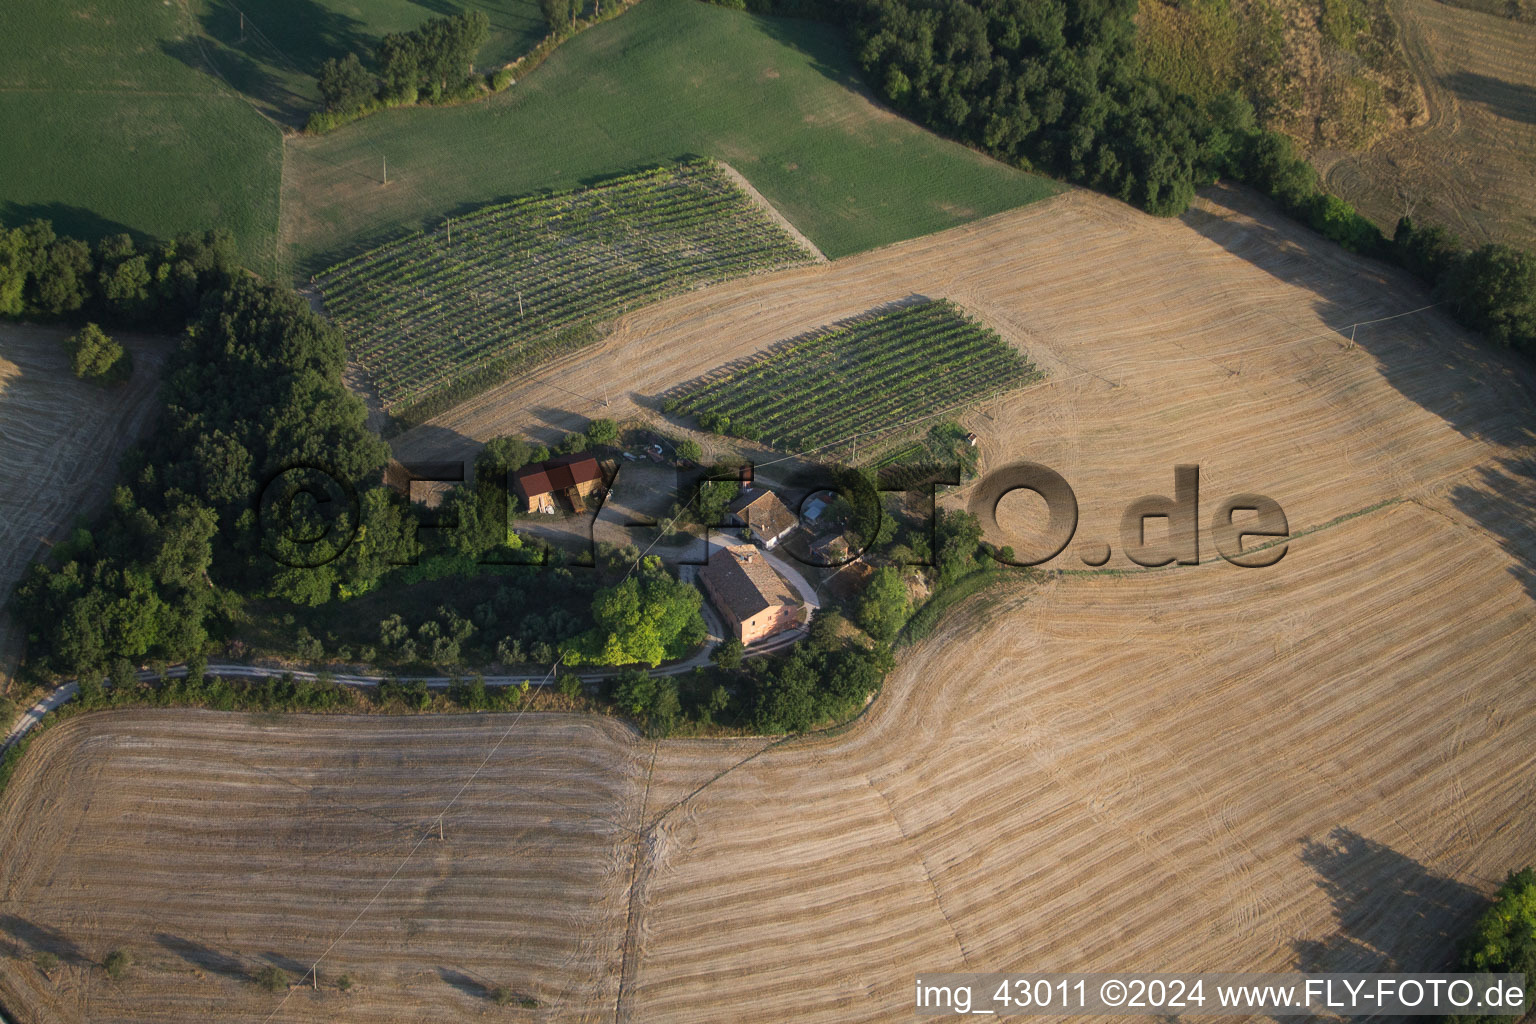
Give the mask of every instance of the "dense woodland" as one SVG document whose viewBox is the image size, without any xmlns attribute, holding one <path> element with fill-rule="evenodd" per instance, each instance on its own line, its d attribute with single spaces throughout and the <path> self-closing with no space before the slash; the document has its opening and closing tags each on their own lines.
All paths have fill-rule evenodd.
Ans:
<svg viewBox="0 0 1536 1024">
<path fill-rule="evenodd" d="M 473 69 L 474 57 L 489 38 L 489 19 L 483 11 L 475 10 L 431 19 L 410 32 L 386 34 L 365 63 L 356 53 L 324 61 L 316 77 L 324 108 L 311 119 L 310 130 L 323 130 L 386 106 L 408 105 L 423 100 L 433 103 L 476 95 L 482 86 Z"/>
</svg>

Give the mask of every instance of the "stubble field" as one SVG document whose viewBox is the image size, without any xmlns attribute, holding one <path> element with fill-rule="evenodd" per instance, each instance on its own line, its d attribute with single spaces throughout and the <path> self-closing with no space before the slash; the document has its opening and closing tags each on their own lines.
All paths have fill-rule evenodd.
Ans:
<svg viewBox="0 0 1536 1024">
<path fill-rule="evenodd" d="M 1476 245 L 1491 241 L 1527 246 L 1536 243 L 1536 174 L 1536 73 L 1536 25 L 1433 0 L 1402 0 L 1396 11 L 1403 28 L 1407 57 L 1428 99 L 1429 117 L 1423 125 L 1389 136 L 1361 155 L 1342 158 L 1327 169 L 1327 184 L 1388 230 L 1404 212 L 1411 212 L 1419 221 L 1443 224 Z"/>
<path fill-rule="evenodd" d="M 1083 510 L 1079 538 L 1117 541 L 1120 510 L 1138 495 L 1170 491 L 1175 463 L 1199 463 L 1203 515 L 1228 493 L 1262 491 L 1283 505 L 1296 538 L 1278 566 L 1247 571 L 1219 562 L 1152 572 L 1086 573 L 1073 546 L 1052 567 L 1068 571 L 958 611 L 936 635 L 908 651 L 869 715 L 842 735 L 788 740 L 638 742 L 597 723 L 525 718 L 486 769 L 538 796 L 541 828 L 514 836 L 525 798 L 476 780 L 431 864 L 461 881 L 464 901 L 435 901 L 428 862 L 407 869 L 351 962 L 368 984 L 355 995 L 295 993 L 273 1020 L 415 1020 L 425 1006 L 531 1020 L 884 1021 L 905 1017 L 918 970 L 1426 969 L 1439 966 L 1504 871 L 1530 860 L 1536 623 L 1536 465 L 1529 370 L 1472 340 L 1433 309 L 1350 330 L 1348 325 L 1414 311 L 1427 300 L 1396 271 L 1355 260 L 1240 192 L 1217 190 L 1180 221 L 1155 220 L 1084 192 L 845 260 L 696 291 L 626 316 L 607 341 L 398 438 L 402 458 L 440 459 L 473 453 L 474 439 L 593 414 L 575 395 L 606 395 L 608 416 L 651 415 L 651 399 L 708 367 L 913 293 L 952 299 L 1027 351 L 1048 379 L 966 415 L 989 469 L 1020 458 L 1048 464 L 1070 480 Z M 249 965 L 270 954 L 306 962 L 363 907 L 421 826 L 471 772 L 506 719 L 469 719 L 480 731 L 434 740 L 460 721 L 281 722 L 260 735 L 240 719 L 164 712 L 93 716 L 44 738 L 0 804 L 3 914 L 97 959 L 115 945 L 145 946 L 147 980 L 176 965 L 147 935 L 166 930 Z M 137 977 L 119 993 L 95 976 L 62 995 L 27 963 L 0 965 L 0 990 L 22 1020 L 174 1019 L 181 1000 L 206 999 L 231 1020 L 265 1020 L 280 999 L 228 978 L 178 974 L 177 1003 Z M 436 966 L 526 984 L 516 972 L 539 954 L 552 988 L 542 1010 L 503 1010 L 431 977 Z M 499 898 L 508 864 L 545 861 L 546 831 L 587 836 L 550 864 L 541 902 Z M 582 943 L 602 984 L 561 986 L 562 955 Z M 274 773 L 197 803 L 183 796 L 251 766 Z M 399 803 L 392 846 L 348 821 Z M 384 931 L 433 925 L 443 942 L 424 952 Z M 288 815 L 335 841 L 306 858 Z M 322 798 L 356 774 L 363 795 L 346 808 Z M 547 923 L 579 890 L 600 906 Z M 433 748 L 432 771 L 400 772 L 423 745 Z M 527 953 L 496 948 L 501 933 L 528 936 Z M 213 893 L 200 903 L 180 895 L 184 877 Z M 593 825 L 598 792 L 606 815 L 635 831 Z M 144 734 L 182 749 L 134 752 Z M 197 836 L 217 835 L 222 871 Z M 241 740 L 206 747 L 211 728 Z M 1028 527 L 1028 505 L 1002 517 Z M 549 771 L 518 773 L 526 756 Z"/>
</svg>

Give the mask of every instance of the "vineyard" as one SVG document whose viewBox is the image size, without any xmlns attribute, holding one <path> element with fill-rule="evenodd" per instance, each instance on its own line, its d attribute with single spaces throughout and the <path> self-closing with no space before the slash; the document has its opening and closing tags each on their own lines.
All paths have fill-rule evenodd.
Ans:
<svg viewBox="0 0 1536 1024">
<path fill-rule="evenodd" d="M 860 448 L 872 453 L 891 438 L 930 425 L 920 422 L 938 413 L 1016 389 L 1040 375 L 1026 359 L 990 329 L 974 321 L 947 300 L 920 303 L 784 342 L 761 354 L 681 386 L 664 404 L 670 414 L 694 414 L 704 429 L 761 442 L 780 449 L 809 452 L 855 437 Z"/>
<path fill-rule="evenodd" d="M 810 255 L 711 161 L 702 160 L 630 174 L 588 189 L 529 197 L 493 206 L 348 259 L 324 272 L 319 281 L 329 315 L 346 331 L 352 355 L 368 370 L 386 408 L 402 419 L 419 421 L 515 372 L 595 339 L 600 324 L 636 307 L 700 285 L 809 261 Z"/>
</svg>

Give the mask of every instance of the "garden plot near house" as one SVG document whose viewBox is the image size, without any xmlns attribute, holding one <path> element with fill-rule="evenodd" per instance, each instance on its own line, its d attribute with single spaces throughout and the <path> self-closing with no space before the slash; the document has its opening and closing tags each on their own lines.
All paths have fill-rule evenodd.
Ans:
<svg viewBox="0 0 1536 1024">
<path fill-rule="evenodd" d="M 702 160 L 630 174 L 589 189 L 530 197 L 491 207 L 360 255 L 331 268 L 319 279 L 329 314 L 345 329 L 353 355 L 368 369 L 387 409 L 407 420 L 434 412 L 515 372 L 595 339 L 600 324 L 632 308 L 697 286 L 810 261 L 812 257 L 768 212 L 741 190 L 712 161 Z"/>
</svg>

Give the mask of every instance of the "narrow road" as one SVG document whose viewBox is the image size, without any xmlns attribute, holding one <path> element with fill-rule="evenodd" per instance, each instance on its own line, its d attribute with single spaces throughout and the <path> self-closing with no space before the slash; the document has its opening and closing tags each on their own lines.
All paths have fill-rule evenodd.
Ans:
<svg viewBox="0 0 1536 1024">
<path fill-rule="evenodd" d="M 78 693 L 78 685 L 72 681 L 62 685 L 26 710 L 16 721 L 0 745 L 0 750 L 7 748 L 33 728 L 49 713 L 66 703 Z"/>
</svg>

